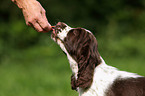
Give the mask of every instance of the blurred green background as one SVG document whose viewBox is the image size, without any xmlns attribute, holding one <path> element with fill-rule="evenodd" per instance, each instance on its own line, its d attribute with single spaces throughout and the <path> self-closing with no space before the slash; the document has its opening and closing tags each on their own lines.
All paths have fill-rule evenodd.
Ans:
<svg viewBox="0 0 145 96">
<path fill-rule="evenodd" d="M 51 32 L 47 33 L 39 33 L 35 31 L 30 27 L 26 26 L 21 10 L 14 4 L 9 0 L 1 0 L 0 7 L 0 96 L 77 96 L 78 94 L 74 91 L 71 90 L 70 82 L 71 70 L 69 67 L 69 64 L 66 57 L 58 46 L 51 40 L 50 36 Z M 101 55 L 105 60 L 107 64 L 114 66 L 120 69 L 140 74 L 141 75 L 145 75 L 145 11 L 145 0 L 39 0 L 39 1 L 45 9 L 47 13 L 47 17 L 49 21 L 54 26 L 58 21 L 62 21 L 73 27 L 83 27 L 93 32 L 96 37 L 98 41 L 99 47 L 99 51 Z"/>
</svg>

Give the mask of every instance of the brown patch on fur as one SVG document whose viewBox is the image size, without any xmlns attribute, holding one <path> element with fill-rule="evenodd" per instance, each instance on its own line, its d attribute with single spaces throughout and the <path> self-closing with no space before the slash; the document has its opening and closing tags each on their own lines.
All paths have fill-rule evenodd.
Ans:
<svg viewBox="0 0 145 96">
<path fill-rule="evenodd" d="M 73 74 L 72 73 L 71 80 L 71 86 L 72 90 L 76 90 L 76 80 Z"/>
<path fill-rule="evenodd" d="M 100 55 L 97 48 L 97 41 L 93 34 L 90 33 L 85 30 L 86 29 L 80 28 L 75 28 L 71 30 L 70 31 L 67 35 L 67 36 L 64 40 L 64 44 L 66 49 L 68 52 L 72 57 L 78 64 L 78 78 L 76 81 L 75 79 L 73 75 L 72 75 L 71 79 L 71 83 L 72 89 L 76 89 L 78 87 L 82 87 L 80 88 L 86 89 L 90 87 L 92 83 L 93 79 L 94 71 L 95 67 L 101 63 Z"/>
<path fill-rule="evenodd" d="M 137 78 L 133 78 L 123 79 L 119 79 L 115 81 L 114 82 L 106 93 L 106 96 L 145 96 L 145 77 L 141 77 Z"/>
</svg>

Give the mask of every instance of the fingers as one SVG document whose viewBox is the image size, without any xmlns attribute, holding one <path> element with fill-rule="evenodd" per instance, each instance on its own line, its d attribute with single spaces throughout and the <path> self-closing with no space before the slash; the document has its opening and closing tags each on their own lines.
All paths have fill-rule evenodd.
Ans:
<svg viewBox="0 0 145 96">
<path fill-rule="evenodd" d="M 46 17 L 45 10 L 42 10 L 42 13 L 41 18 L 38 18 L 38 22 L 42 29 L 46 32 L 50 31 L 51 30 L 52 30 L 51 26 L 48 21 Z"/>
<path fill-rule="evenodd" d="M 47 32 L 52 30 L 52 28 L 50 24 L 48 22 L 46 16 L 41 17 L 43 16 L 38 16 L 40 17 L 32 18 L 29 20 L 28 19 L 27 25 L 32 27 L 38 32 Z"/>
<path fill-rule="evenodd" d="M 28 6 L 27 5 L 28 8 L 23 9 L 23 12 L 25 19 L 27 25 L 33 27 L 36 31 L 41 32 L 47 32 L 52 30 L 52 28 L 48 21 L 46 17 L 45 10 L 37 0 L 34 4 L 34 2 L 32 3 Z M 31 7 L 32 6 L 34 7 Z"/>
<path fill-rule="evenodd" d="M 34 29 L 38 32 L 43 32 L 44 31 L 41 27 L 36 21 L 35 24 L 33 24 Z"/>
<path fill-rule="evenodd" d="M 40 26 L 44 31 L 45 32 L 47 32 L 51 30 L 51 26 L 48 22 L 46 18 L 47 17 L 41 17 L 44 19 L 39 18 L 38 21 L 37 21 Z"/>
<path fill-rule="evenodd" d="M 37 32 L 43 32 L 43 30 L 40 26 L 36 21 L 32 21 L 34 22 L 28 22 L 27 25 L 34 28 Z"/>
<path fill-rule="evenodd" d="M 47 19 L 45 14 L 45 10 L 37 0 L 31 0 L 29 1 L 31 2 L 26 2 L 30 0 L 24 1 L 22 0 L 17 0 L 17 1 L 21 1 L 20 4 L 22 1 L 22 5 L 23 5 L 21 9 L 22 9 L 23 14 L 27 25 L 33 27 L 36 31 L 41 32 L 47 32 L 51 30 L 52 30 L 52 28 Z M 13 1 L 15 0 L 11 0 Z"/>
<path fill-rule="evenodd" d="M 38 16 L 40 17 L 32 18 L 29 20 L 28 19 L 27 25 L 32 27 L 38 32 L 47 32 L 52 30 L 51 26 L 48 22 L 46 17 L 42 17 Z"/>
</svg>

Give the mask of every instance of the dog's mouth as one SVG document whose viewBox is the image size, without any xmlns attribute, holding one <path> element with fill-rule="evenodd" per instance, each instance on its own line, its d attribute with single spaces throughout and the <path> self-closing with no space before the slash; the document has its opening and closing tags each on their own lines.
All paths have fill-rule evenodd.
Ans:
<svg viewBox="0 0 145 96">
<path fill-rule="evenodd" d="M 57 42 L 58 38 L 59 40 L 58 33 L 61 32 L 61 29 L 56 26 L 58 25 L 52 27 L 53 29 L 51 36 L 53 40 Z"/>
<path fill-rule="evenodd" d="M 55 26 L 52 26 L 52 31 L 53 29 L 51 36 L 54 41 L 57 41 L 59 38 L 61 40 L 58 35 L 60 33 L 62 33 L 60 32 L 68 26 L 66 24 L 62 22 L 58 22 Z"/>
<path fill-rule="evenodd" d="M 56 30 L 55 26 L 52 26 L 52 32 L 51 36 L 52 38 L 56 38 L 57 37 Z"/>
</svg>

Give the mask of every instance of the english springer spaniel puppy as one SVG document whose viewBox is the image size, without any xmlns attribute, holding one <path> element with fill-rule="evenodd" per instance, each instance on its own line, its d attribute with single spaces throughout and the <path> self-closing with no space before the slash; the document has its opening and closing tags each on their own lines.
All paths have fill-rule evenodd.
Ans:
<svg viewBox="0 0 145 96">
<path fill-rule="evenodd" d="M 145 77 L 136 74 L 123 71 L 119 71 L 119 70 L 111 66 L 107 65 L 103 59 L 100 55 L 97 48 L 98 44 L 96 39 L 95 37 L 90 31 L 83 28 L 72 28 L 65 24 L 66 23 L 59 22 L 58 23 L 54 28 L 51 36 L 54 41 L 58 44 L 67 56 L 68 59 L 73 73 L 71 77 L 71 85 L 73 90 L 77 90 L 79 92 L 79 96 L 145 96 Z"/>
</svg>

